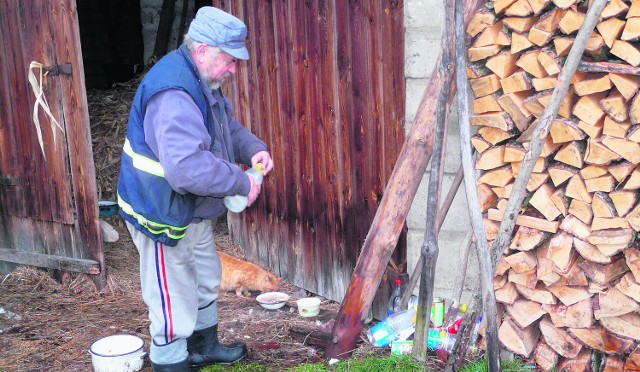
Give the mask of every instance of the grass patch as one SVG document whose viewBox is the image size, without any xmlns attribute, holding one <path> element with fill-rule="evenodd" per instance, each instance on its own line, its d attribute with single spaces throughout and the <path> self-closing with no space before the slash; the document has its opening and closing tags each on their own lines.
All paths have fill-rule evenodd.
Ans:
<svg viewBox="0 0 640 372">
<path fill-rule="evenodd" d="M 348 359 L 340 362 L 332 366 L 328 366 L 323 363 L 307 363 L 291 368 L 283 370 L 289 372 L 391 372 L 414 371 L 426 371 L 425 366 L 410 356 L 404 355 L 394 355 L 387 358 L 372 357 Z M 218 365 L 201 369 L 201 372 L 266 372 L 271 371 L 270 367 L 258 364 L 235 364 L 230 366 L 222 366 Z"/>
<path fill-rule="evenodd" d="M 514 359 L 512 360 L 502 360 L 500 364 L 503 372 L 516 372 L 531 371 L 536 369 L 534 367 L 532 370 L 531 366 L 527 366 L 522 363 L 519 359 Z M 466 365 L 461 368 L 460 372 L 489 372 L 488 361 L 485 359 L 483 359 L 478 361 L 470 363 Z"/>
</svg>

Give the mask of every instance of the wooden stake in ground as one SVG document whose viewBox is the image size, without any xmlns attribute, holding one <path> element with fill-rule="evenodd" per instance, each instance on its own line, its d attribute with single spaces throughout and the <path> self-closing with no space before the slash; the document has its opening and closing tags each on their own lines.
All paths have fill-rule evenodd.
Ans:
<svg viewBox="0 0 640 372">
<path fill-rule="evenodd" d="M 500 371 L 499 344 L 498 335 L 496 301 L 493 283 L 493 274 L 495 270 L 495 263 L 492 267 L 489 253 L 486 234 L 477 193 L 475 172 L 471 150 L 471 133 L 470 116 L 468 104 L 469 90 L 466 74 L 465 35 L 462 9 L 463 5 L 462 0 L 456 0 L 455 15 L 456 75 L 456 83 L 458 90 L 458 111 L 460 130 L 461 155 L 464 174 L 464 181 L 471 222 L 476 239 L 476 243 L 481 272 L 482 301 L 485 326 L 485 335 L 487 347 L 487 358 L 490 371 Z"/>
<path fill-rule="evenodd" d="M 332 330 L 332 341 L 325 353 L 326 358 L 347 358 L 354 349 L 361 332 L 363 323 L 369 310 L 387 264 L 396 245 L 410 207 L 433 149 L 433 139 L 435 119 L 435 100 L 440 90 L 448 91 L 448 105 L 453 98 L 456 87 L 452 84 L 444 85 L 444 71 L 435 70 L 426 89 L 415 119 L 399 155 L 390 178 L 355 267 L 353 276 Z M 465 8 L 465 22 L 468 23 L 472 16 L 484 1 L 470 0 Z M 443 37 L 440 49 L 453 48 L 453 41 Z"/>
<path fill-rule="evenodd" d="M 554 90 L 550 100 L 533 132 L 528 152 L 516 178 L 500 228 L 491 250 L 493 268 L 497 265 L 511 239 L 518 212 L 522 205 L 525 195 L 526 187 L 535 164 L 542 151 L 542 145 L 545 141 L 549 133 L 549 126 L 555 119 L 566 95 L 587 43 L 607 0 L 594 0 L 593 4 L 589 9 L 585 19 L 572 46 L 558 79 L 558 83 Z"/>
<path fill-rule="evenodd" d="M 416 328 L 412 353 L 420 361 L 426 361 L 428 327 L 430 320 L 431 306 L 433 298 L 435 275 L 435 269 L 439 252 L 437 238 L 438 236 L 436 222 L 438 211 L 440 191 L 443 167 L 444 147 L 447 121 L 449 109 L 447 102 L 447 91 L 443 89 L 439 94 L 437 100 L 435 134 L 428 189 L 425 234 L 421 250 L 421 256 L 423 263 L 417 310 Z M 442 54 L 439 69 L 450 72 L 445 75 L 445 86 L 449 84 L 453 77 L 453 51 L 445 47 Z M 450 0 L 445 3 L 444 23 L 443 28 L 448 35 L 454 30 L 454 24 L 451 20 L 454 10 L 453 2 Z"/>
<path fill-rule="evenodd" d="M 449 190 L 438 211 L 436 228 L 438 234 L 444 222 L 444 221 L 456 195 L 463 178 L 463 173 L 462 166 L 460 165 L 453 180 Z M 401 300 L 400 306 L 401 310 L 406 308 L 416 286 L 422 272 L 423 266 L 423 258 L 421 254 L 418 260 L 406 288 Z M 443 169 L 441 166 L 440 175 L 442 175 Z M 444 147 L 442 151 L 446 151 Z M 441 178 L 441 184 L 442 182 L 442 176 Z"/>
</svg>

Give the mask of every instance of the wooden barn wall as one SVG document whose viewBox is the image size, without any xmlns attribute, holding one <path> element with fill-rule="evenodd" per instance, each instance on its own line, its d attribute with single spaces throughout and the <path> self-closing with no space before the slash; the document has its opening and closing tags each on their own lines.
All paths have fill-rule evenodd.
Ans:
<svg viewBox="0 0 640 372">
<path fill-rule="evenodd" d="M 75 0 L 6 0 L 0 2 L 0 123 L 0 227 L 0 250 L 34 253 L 93 260 L 102 263 L 102 241 L 99 225 L 89 123 Z M 48 67 L 60 64 L 71 64 L 71 74 L 45 74 L 42 79 L 42 87 L 52 113 L 63 129 L 52 129 L 51 122 L 43 109 L 38 109 L 45 154 L 41 150 L 32 116 L 36 98 L 28 82 L 30 61 L 37 61 Z"/>
<path fill-rule="evenodd" d="M 212 3 L 243 19 L 249 28 L 248 46 L 251 59 L 242 65 L 229 92 L 239 119 L 267 143 L 275 161 L 275 170 L 265 180 L 263 191 L 256 204 L 243 213 L 229 215 L 229 225 L 234 240 L 243 246 L 248 257 L 268 267 L 282 277 L 296 285 L 334 300 L 342 300 L 352 276 L 352 272 L 404 139 L 405 95 L 403 2 L 399 1 L 286 0 L 278 1 L 218 1 Z M 404 235 L 400 244 L 405 245 Z"/>
</svg>

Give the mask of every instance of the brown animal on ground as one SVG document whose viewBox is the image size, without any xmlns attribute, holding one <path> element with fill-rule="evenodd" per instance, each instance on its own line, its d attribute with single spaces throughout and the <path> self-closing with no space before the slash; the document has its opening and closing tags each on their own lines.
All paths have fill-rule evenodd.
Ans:
<svg viewBox="0 0 640 372">
<path fill-rule="evenodd" d="M 235 258 L 222 252 L 219 252 L 222 268 L 222 276 L 220 286 L 220 291 L 235 291 L 237 296 L 249 296 L 251 290 L 266 292 L 277 290 L 280 284 L 280 279 L 273 274 L 252 263 Z"/>
</svg>

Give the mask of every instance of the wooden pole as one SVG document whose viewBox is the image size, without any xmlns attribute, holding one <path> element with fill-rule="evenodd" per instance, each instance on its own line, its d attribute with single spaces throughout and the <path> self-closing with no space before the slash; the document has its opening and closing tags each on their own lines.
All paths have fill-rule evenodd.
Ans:
<svg viewBox="0 0 640 372">
<path fill-rule="evenodd" d="M 437 229 L 438 235 L 458 190 L 463 178 L 462 166 L 459 166 L 451 186 L 438 212 L 437 223 Z M 406 287 L 405 292 L 402 297 L 400 307 L 402 308 L 406 308 L 409 300 L 417 283 L 417 282 L 421 275 L 423 267 L 423 257 L 421 254 L 411 275 L 409 282 Z"/>
<path fill-rule="evenodd" d="M 471 147 L 471 129 L 469 103 L 469 87 L 466 75 L 465 30 L 462 14 L 463 5 L 462 0 L 456 0 L 455 25 L 456 69 L 456 82 L 458 90 L 458 113 L 460 128 L 460 140 L 462 164 L 465 176 L 464 181 L 472 228 L 475 236 L 481 275 L 483 319 L 485 323 L 485 333 L 487 348 L 486 357 L 488 361 L 489 371 L 500 371 L 499 347 L 495 293 L 493 283 L 493 275 L 494 271 L 490 259 L 487 240 L 476 185 L 476 179 Z"/>
<path fill-rule="evenodd" d="M 171 34 L 175 10 L 175 4 L 176 0 L 163 0 L 155 43 L 154 50 L 154 56 L 158 57 L 158 59 L 167 53 L 168 45 Z"/>
<path fill-rule="evenodd" d="M 434 289 L 435 271 L 439 250 L 437 239 L 438 235 L 436 228 L 441 180 L 442 176 L 441 169 L 443 161 L 444 136 L 449 108 L 447 101 L 448 92 L 443 89 L 438 94 L 436 110 L 436 124 L 432 158 L 428 189 L 425 233 L 421 251 L 421 257 L 423 261 L 421 280 L 418 299 L 416 328 L 412 353 L 415 358 L 421 361 L 426 360 L 428 330 L 429 326 Z M 443 76 L 445 86 L 449 85 L 452 80 L 454 71 L 453 60 L 454 52 L 453 48 L 443 48 L 440 61 L 437 67 L 437 73 Z M 454 5 L 452 0 L 445 1 L 443 28 L 444 35 L 451 35 L 453 30 Z"/>
<path fill-rule="evenodd" d="M 471 228 L 467 234 L 464 241 L 460 258 L 458 263 L 458 267 L 456 279 L 452 293 L 451 300 L 452 298 L 452 303 L 451 307 L 454 307 L 455 311 L 459 309 L 461 302 L 462 293 L 468 265 L 469 253 L 474 241 L 473 236 L 473 232 Z"/>
<path fill-rule="evenodd" d="M 636 67 L 617 63 L 605 62 L 591 62 L 581 61 L 578 66 L 577 70 L 581 72 L 594 73 L 602 72 L 607 73 L 623 74 L 628 75 L 640 76 L 640 67 Z"/>
<path fill-rule="evenodd" d="M 518 212 L 522 206 L 525 195 L 526 187 L 534 166 L 541 153 L 542 145 L 548 136 L 550 124 L 555 120 L 560 106 L 566 95 L 587 43 L 603 9 L 608 0 L 594 0 L 577 35 L 563 67 L 559 75 L 557 84 L 553 91 L 550 101 L 533 131 L 529 149 L 514 182 L 514 184 L 497 236 L 491 248 L 492 262 L 494 270 L 501 258 L 511 238 Z"/>
<path fill-rule="evenodd" d="M 424 171 L 432 153 L 435 118 L 435 102 L 438 92 L 444 90 L 449 92 L 448 103 L 452 101 L 455 90 L 454 84 L 444 85 L 444 77 L 434 72 L 424 93 L 413 124 L 410 129 L 385 189 L 384 195 L 378 208 L 354 270 L 353 276 L 344 298 L 333 328 L 331 342 L 325 353 L 326 358 L 347 358 L 354 349 L 361 332 L 363 324 L 383 275 L 386 266 L 392 254 Z M 486 2 L 479 0 L 469 0 L 465 9 L 465 24 L 467 24 L 480 5 Z M 441 45 L 441 49 L 452 47 L 452 35 L 444 35 Z"/>
</svg>

